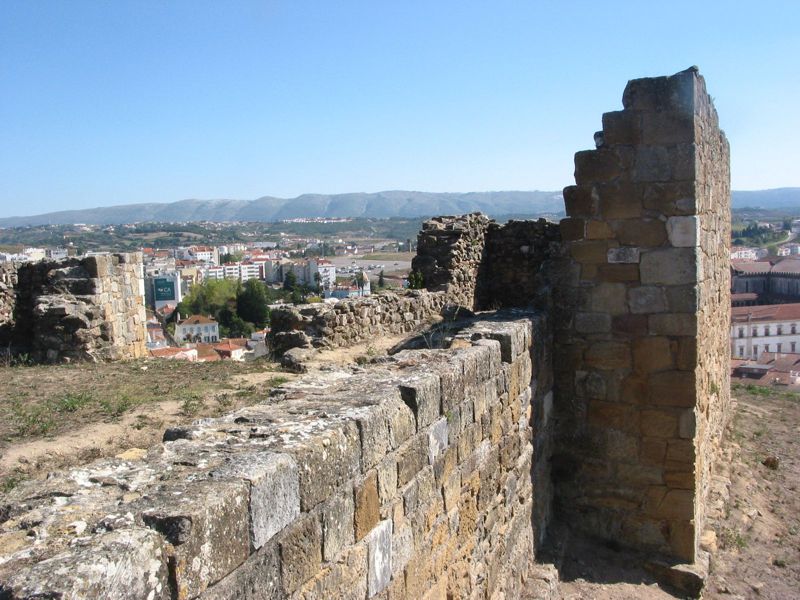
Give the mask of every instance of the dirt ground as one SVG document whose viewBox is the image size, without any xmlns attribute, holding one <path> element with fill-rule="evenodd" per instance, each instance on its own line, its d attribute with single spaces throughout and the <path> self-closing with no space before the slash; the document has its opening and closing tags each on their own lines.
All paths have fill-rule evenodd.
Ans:
<svg viewBox="0 0 800 600">
<path fill-rule="evenodd" d="M 90 363 L 49 366 L 0 366 L 0 492 L 10 490 L 20 481 L 54 469 L 116 454 L 132 448 L 146 448 L 160 440 L 165 427 L 202 417 L 219 415 L 259 401 L 269 393 L 269 389 L 286 381 L 294 375 L 279 372 L 277 365 L 262 359 L 243 363 L 228 361 L 201 363 L 150 359 L 117 363 Z"/>
<path fill-rule="evenodd" d="M 738 404 L 730 429 L 732 460 L 720 477 L 730 480 L 730 496 L 720 515 L 709 524 L 716 532 L 719 549 L 712 555 L 711 572 L 704 597 L 718 599 L 758 598 L 785 600 L 800 598 L 800 443 L 800 395 L 752 386 L 735 385 L 733 392 Z"/>
<path fill-rule="evenodd" d="M 734 385 L 735 409 L 727 433 L 723 459 L 717 467 L 706 529 L 715 532 L 706 542 L 712 548 L 710 571 L 702 597 L 706 599 L 738 600 L 756 598 L 775 600 L 800 599 L 800 406 L 800 394 L 752 386 Z M 559 564 L 559 590 L 563 600 L 662 600 L 685 596 L 657 583 L 651 574 L 641 567 L 641 557 L 607 544 L 572 536 L 566 527 L 551 532 L 551 544 L 545 559 Z"/>
</svg>

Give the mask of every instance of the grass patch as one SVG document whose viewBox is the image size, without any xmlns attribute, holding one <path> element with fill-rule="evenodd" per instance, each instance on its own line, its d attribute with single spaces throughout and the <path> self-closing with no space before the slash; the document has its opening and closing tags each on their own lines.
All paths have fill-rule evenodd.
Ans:
<svg viewBox="0 0 800 600">
<path fill-rule="evenodd" d="M 748 541 L 741 533 L 730 528 L 723 528 L 721 532 L 720 538 L 724 547 L 729 548 L 735 548 L 742 550 L 748 546 Z"/>
<path fill-rule="evenodd" d="M 99 404 L 102 412 L 108 416 L 117 418 L 121 416 L 126 412 L 137 405 L 137 402 L 132 398 L 126 394 L 123 394 L 115 398 L 105 398 L 100 400 Z"/>
<path fill-rule="evenodd" d="M 90 392 L 76 392 L 74 393 L 68 393 L 56 401 L 56 409 L 60 412 L 67 412 L 72 413 L 92 403 L 94 399 Z"/>
</svg>

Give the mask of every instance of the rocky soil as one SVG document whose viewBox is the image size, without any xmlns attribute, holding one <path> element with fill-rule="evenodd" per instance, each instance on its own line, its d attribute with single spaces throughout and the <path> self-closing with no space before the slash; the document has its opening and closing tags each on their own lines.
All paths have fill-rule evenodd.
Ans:
<svg viewBox="0 0 800 600">
<path fill-rule="evenodd" d="M 728 428 L 723 455 L 717 466 L 709 506 L 709 515 L 701 544 L 711 551 L 710 572 L 702 597 L 706 599 L 733 600 L 753 599 L 788 600 L 800 598 L 800 418 L 800 395 L 792 392 L 735 384 L 733 388 L 734 416 Z M 572 534 L 566 526 L 557 527 L 550 535 L 550 545 L 543 559 L 559 565 L 558 593 L 562 600 L 661 600 L 686 596 L 659 583 L 641 564 L 641 557 L 607 543 L 601 543 Z M 529 598 L 541 597 L 530 593 Z"/>
</svg>

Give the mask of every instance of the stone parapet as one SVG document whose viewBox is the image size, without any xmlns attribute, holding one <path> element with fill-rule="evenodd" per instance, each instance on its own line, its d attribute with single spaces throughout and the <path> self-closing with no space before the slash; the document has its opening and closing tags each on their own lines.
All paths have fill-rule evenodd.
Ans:
<svg viewBox="0 0 800 600">
<path fill-rule="evenodd" d="M 44 481 L 26 482 L 7 495 L 0 510 L 0 596 L 11 598 L 246 598 L 483 597 L 518 597 L 549 519 L 550 493 L 548 474 L 552 399 L 548 334 L 543 317 L 518 311 L 477 320 L 458 332 L 460 343 L 454 349 L 405 351 L 366 368 L 306 375 L 255 405 L 226 416 L 168 430 L 161 445 L 151 448 L 143 459 L 122 456 L 51 475 Z M 533 487 L 530 473 L 542 478 Z"/>
<path fill-rule="evenodd" d="M 694 68 L 672 76 L 629 81 L 623 96 L 624 110 L 603 114 L 603 130 L 594 135 L 598 148 L 575 154 L 575 185 L 564 189 L 567 218 L 560 223 L 567 257 L 561 264 L 556 327 L 556 382 L 559 423 L 556 471 L 558 508 L 577 527 L 646 551 L 662 552 L 690 563 L 694 560 L 703 519 L 709 464 L 722 432 L 729 401 L 728 363 L 730 198 L 728 145 L 702 78 Z"/>
</svg>

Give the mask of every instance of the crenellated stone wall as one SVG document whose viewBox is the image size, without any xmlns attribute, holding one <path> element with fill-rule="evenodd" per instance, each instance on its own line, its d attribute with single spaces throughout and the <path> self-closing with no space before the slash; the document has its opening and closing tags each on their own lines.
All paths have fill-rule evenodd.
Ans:
<svg viewBox="0 0 800 600">
<path fill-rule="evenodd" d="M 552 380 L 546 321 L 539 315 L 518 311 L 476 320 L 460 331 L 458 349 L 405 351 L 366 368 L 308 375 L 258 404 L 223 417 L 168 430 L 163 443 L 143 455 L 127 454 L 23 484 L 6 496 L 0 510 L 0 596 L 17 599 L 42 598 L 170 599 L 327 598 L 519 597 L 550 518 L 549 460 L 552 405 Z"/>
<path fill-rule="evenodd" d="M 629 81 L 623 96 L 624 110 L 603 114 L 603 131 L 595 135 L 599 148 L 575 154 L 575 185 L 564 189 L 568 217 L 560 223 L 568 258 L 561 264 L 556 339 L 556 380 L 558 416 L 558 451 L 555 461 L 558 509 L 574 526 L 643 550 L 661 552 L 692 563 L 698 549 L 709 470 L 724 425 L 729 399 L 728 363 L 730 198 L 728 146 L 701 76 L 693 68 L 673 76 Z"/>
<path fill-rule="evenodd" d="M 146 319 L 143 294 L 142 257 L 140 253 L 89 256 L 84 258 L 70 258 L 60 261 L 43 261 L 19 265 L 17 276 L 13 339 L 18 347 L 30 353 L 35 360 L 53 362 L 68 360 L 117 360 L 143 357 L 146 353 Z"/>
</svg>

